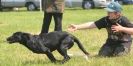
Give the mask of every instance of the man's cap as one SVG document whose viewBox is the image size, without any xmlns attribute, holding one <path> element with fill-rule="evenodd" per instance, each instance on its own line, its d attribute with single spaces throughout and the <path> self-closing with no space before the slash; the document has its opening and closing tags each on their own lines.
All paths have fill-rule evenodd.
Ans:
<svg viewBox="0 0 133 66">
<path fill-rule="evenodd" d="M 106 10 L 109 12 L 121 12 L 122 10 L 122 6 L 117 2 L 112 2 L 110 3 L 109 3 L 105 9 Z"/>
</svg>

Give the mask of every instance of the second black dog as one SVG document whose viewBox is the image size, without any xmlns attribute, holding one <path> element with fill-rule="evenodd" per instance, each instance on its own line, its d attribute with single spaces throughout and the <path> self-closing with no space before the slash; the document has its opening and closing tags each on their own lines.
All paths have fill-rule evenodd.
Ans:
<svg viewBox="0 0 133 66">
<path fill-rule="evenodd" d="M 66 32 L 60 32 L 54 31 L 56 32 L 51 32 L 46 34 L 36 35 L 32 35 L 28 33 L 21 32 L 17 32 L 15 33 L 11 36 L 7 38 L 7 40 L 10 44 L 15 43 L 19 43 L 23 45 L 33 52 L 35 53 L 42 54 L 46 54 L 49 59 L 53 62 L 56 62 L 57 61 L 54 56 L 53 57 L 52 51 L 56 50 L 65 58 L 60 62 L 63 63 L 64 63 L 70 59 L 70 58 L 67 53 L 67 50 L 71 48 L 74 44 L 75 41 L 77 43 L 79 48 L 85 53 L 85 56 L 86 54 L 88 58 L 89 54 L 83 47 L 79 40 L 74 36 Z"/>
</svg>

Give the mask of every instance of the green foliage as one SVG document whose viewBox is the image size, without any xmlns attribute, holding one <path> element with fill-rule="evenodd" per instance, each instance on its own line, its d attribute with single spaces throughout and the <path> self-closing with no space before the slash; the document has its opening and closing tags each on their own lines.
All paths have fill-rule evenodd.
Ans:
<svg viewBox="0 0 133 66">
<path fill-rule="evenodd" d="M 43 17 L 43 12 L 36 11 L 30 12 L 25 9 L 22 8 L 22 10 L 16 11 L 14 11 L 0 12 L 0 53 L 0 66 L 119 66 L 132 66 L 133 64 L 133 51 L 131 51 L 131 53 L 129 55 L 120 57 L 112 57 L 108 58 L 98 57 L 96 56 L 100 48 L 104 43 L 107 37 L 106 30 L 104 29 L 101 30 L 95 29 L 77 31 L 72 33 L 73 34 L 78 37 L 83 44 L 84 46 L 91 55 L 90 54 L 89 62 L 85 60 L 84 55 L 78 48 L 77 45 L 74 45 L 68 52 L 68 53 L 72 53 L 75 56 L 72 56 L 70 62 L 69 60 L 66 64 L 60 65 L 62 64 L 55 64 L 51 63 L 49 59 L 47 58 L 45 54 L 37 54 L 33 53 L 23 46 L 17 43 L 13 44 L 9 44 L 6 42 L 6 38 L 16 31 L 20 31 L 27 32 L 33 34 L 39 34 L 41 29 Z M 79 24 L 92 21 L 95 21 L 104 16 L 106 16 L 106 11 L 103 10 L 105 9 L 99 9 L 83 10 L 80 8 L 75 8 L 69 9 L 71 8 L 66 8 L 66 9 L 63 16 L 63 30 L 66 31 L 68 26 L 73 23 L 75 24 Z M 125 7 L 124 5 L 123 15 L 127 16 L 132 22 L 133 20 L 133 5 L 126 5 Z M 53 53 L 56 58 L 61 60 L 63 58 L 57 51 L 53 52 Z M 54 27 L 54 23 L 53 20 L 52 20 L 50 28 L 50 31 L 53 31 Z"/>
</svg>

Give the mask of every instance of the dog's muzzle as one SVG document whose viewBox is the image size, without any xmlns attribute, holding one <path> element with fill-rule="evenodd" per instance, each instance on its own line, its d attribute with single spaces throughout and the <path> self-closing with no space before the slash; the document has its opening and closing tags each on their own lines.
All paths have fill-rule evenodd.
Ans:
<svg viewBox="0 0 133 66">
<path fill-rule="evenodd" d="M 7 42 L 11 44 L 11 43 L 15 43 L 14 42 L 11 37 L 8 37 L 6 40 Z"/>
</svg>

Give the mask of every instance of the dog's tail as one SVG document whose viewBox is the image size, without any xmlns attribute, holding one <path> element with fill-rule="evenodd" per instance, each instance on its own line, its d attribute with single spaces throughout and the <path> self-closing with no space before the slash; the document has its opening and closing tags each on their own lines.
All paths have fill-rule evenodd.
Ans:
<svg viewBox="0 0 133 66">
<path fill-rule="evenodd" d="M 76 42 L 78 46 L 85 54 L 86 55 L 89 57 L 89 53 L 85 50 L 83 46 L 77 37 L 73 36 L 74 42 Z"/>
</svg>

